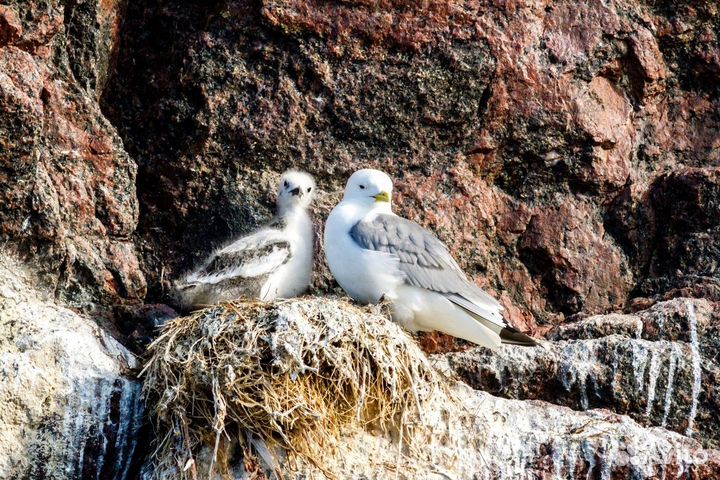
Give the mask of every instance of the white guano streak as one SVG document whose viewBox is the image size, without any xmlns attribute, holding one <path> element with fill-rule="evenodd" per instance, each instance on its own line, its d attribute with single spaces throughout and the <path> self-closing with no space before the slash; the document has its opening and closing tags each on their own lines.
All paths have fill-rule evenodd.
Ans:
<svg viewBox="0 0 720 480">
<path fill-rule="evenodd" d="M 694 429 L 695 418 L 697 414 L 698 404 L 698 400 L 701 389 L 702 376 L 701 363 L 697 330 L 697 318 L 694 305 L 690 300 L 686 301 L 690 334 L 690 345 L 692 357 L 693 384 L 692 387 L 692 402 L 688 420 L 688 425 L 686 432 L 686 436 L 692 436 Z"/>
</svg>

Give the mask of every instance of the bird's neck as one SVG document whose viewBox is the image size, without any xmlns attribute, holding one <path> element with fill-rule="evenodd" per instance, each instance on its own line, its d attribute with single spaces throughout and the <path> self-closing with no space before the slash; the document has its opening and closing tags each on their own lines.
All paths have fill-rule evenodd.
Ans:
<svg viewBox="0 0 720 480">
<path fill-rule="evenodd" d="M 364 219 L 380 214 L 392 214 L 391 205 L 389 202 L 378 202 L 368 205 L 350 201 L 343 201 L 336 207 L 339 211 L 340 215 L 346 223 L 353 224 Z"/>
<path fill-rule="evenodd" d="M 282 219 L 287 225 L 287 226 L 291 228 L 300 226 L 310 222 L 310 218 L 307 210 L 299 206 L 292 205 L 294 206 L 287 207 L 278 211 L 278 217 Z"/>
<path fill-rule="evenodd" d="M 372 208 L 369 213 L 382 214 L 388 214 L 392 213 L 391 204 L 390 202 L 377 202 L 375 203 L 374 203 Z"/>
</svg>

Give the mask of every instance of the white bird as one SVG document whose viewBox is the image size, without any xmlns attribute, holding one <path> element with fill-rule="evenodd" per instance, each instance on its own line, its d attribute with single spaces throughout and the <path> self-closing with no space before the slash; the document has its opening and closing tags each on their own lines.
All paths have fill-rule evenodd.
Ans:
<svg viewBox="0 0 720 480">
<path fill-rule="evenodd" d="M 315 183 L 311 176 L 303 172 L 289 170 L 282 175 L 276 201 L 276 215 L 268 224 L 251 234 L 238 239 L 210 255 L 200 268 L 187 275 L 175 284 L 174 297 L 181 308 L 185 309 L 243 298 L 251 298 L 269 301 L 278 298 L 289 298 L 303 293 L 310 283 L 313 264 L 313 224 L 307 209 L 310 205 L 315 192 Z"/>
<path fill-rule="evenodd" d="M 532 346 L 537 344 L 533 339 L 508 325 L 502 317 L 500 303 L 469 280 L 450 254 L 448 249 L 437 237 L 414 222 L 398 216 L 391 211 L 392 181 L 388 175 L 378 170 L 365 169 L 355 172 L 348 180 L 342 201 L 333 209 L 327 220 L 324 233 L 324 248 L 330 270 L 340 285 L 350 297 L 363 304 L 377 303 L 384 298 L 390 302 L 393 320 L 410 331 L 439 331 L 494 349 L 503 343 Z"/>
</svg>

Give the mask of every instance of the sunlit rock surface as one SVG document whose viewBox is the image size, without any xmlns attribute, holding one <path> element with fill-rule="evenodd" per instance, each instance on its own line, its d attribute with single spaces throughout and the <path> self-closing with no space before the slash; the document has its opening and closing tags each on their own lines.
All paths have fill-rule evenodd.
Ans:
<svg viewBox="0 0 720 480">
<path fill-rule="evenodd" d="M 472 390 L 462 383 L 453 387 L 451 397 L 440 397 L 417 427 L 418 436 L 414 444 L 399 449 L 397 443 L 364 435 L 356 436 L 352 448 L 363 453 L 360 457 L 346 456 L 342 463 L 354 478 L 363 478 L 358 472 L 366 473 L 367 478 L 390 478 L 398 469 L 402 477 L 417 479 L 523 479 L 546 478 L 560 479 L 591 478 L 611 479 L 620 478 L 713 478 L 720 470 L 720 456 L 717 451 L 703 450 L 698 442 L 662 429 L 644 428 L 628 418 L 603 410 L 580 412 L 539 401 L 507 400 Z M 362 460 L 363 456 L 373 461 Z"/>
<path fill-rule="evenodd" d="M 446 392 L 440 392 L 426 405 L 422 416 L 408 411 L 403 421 L 413 434 L 401 437 L 397 431 L 388 434 L 360 431 L 344 431 L 341 436 L 341 448 L 329 451 L 321 466 L 339 478 L 358 479 L 478 479 L 487 480 L 548 479 L 658 479 L 662 478 L 701 479 L 717 478 L 720 467 L 720 451 L 703 449 L 699 442 L 661 428 L 645 428 L 627 417 L 604 410 L 581 412 L 540 401 L 522 401 L 499 398 L 483 392 L 475 391 L 463 383 L 454 383 Z M 309 463 L 287 464 L 280 462 L 280 471 L 284 478 L 321 480 L 327 478 L 322 470 Z M 245 462 L 236 458 L 234 473 L 238 479 L 256 478 L 245 469 Z M 199 472 L 207 472 L 210 456 L 210 448 L 196 459 Z"/>
<path fill-rule="evenodd" d="M 137 457 L 144 407 L 141 397 L 141 386 L 131 372 L 138 362 L 119 343 L 105 333 L 92 321 L 56 304 L 31 286 L 32 280 L 22 273 L 22 268 L 2 257 L 0 263 L 0 406 L 0 478 L 17 479 L 130 479 L 134 473 L 133 459 Z"/>
<path fill-rule="evenodd" d="M 720 445 L 720 424 L 718 390 L 720 371 L 717 354 L 719 345 L 720 311 L 718 304 L 696 299 L 676 299 L 656 304 L 651 309 L 632 315 L 608 315 L 596 316 L 560 327 L 550 335 L 551 340 L 535 350 L 506 347 L 495 353 L 482 349 L 450 354 L 445 359 L 451 368 L 473 387 L 504 397 L 522 399 L 539 399 L 580 410 L 603 408 L 629 415 L 642 424 L 652 426 L 661 426 L 699 439 L 707 445 L 717 449 Z"/>
</svg>

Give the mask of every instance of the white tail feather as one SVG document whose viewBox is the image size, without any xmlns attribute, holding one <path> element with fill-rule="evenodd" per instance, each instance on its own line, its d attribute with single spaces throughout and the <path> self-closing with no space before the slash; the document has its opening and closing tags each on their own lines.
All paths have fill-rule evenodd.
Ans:
<svg viewBox="0 0 720 480">
<path fill-rule="evenodd" d="M 466 311 L 452 302 L 441 294 L 416 287 L 408 286 L 402 286 L 397 289 L 395 298 L 390 298 L 393 302 L 393 318 L 409 330 L 432 331 L 438 331 L 493 349 L 501 346 L 501 340 L 499 334 L 479 321 Z"/>
</svg>

